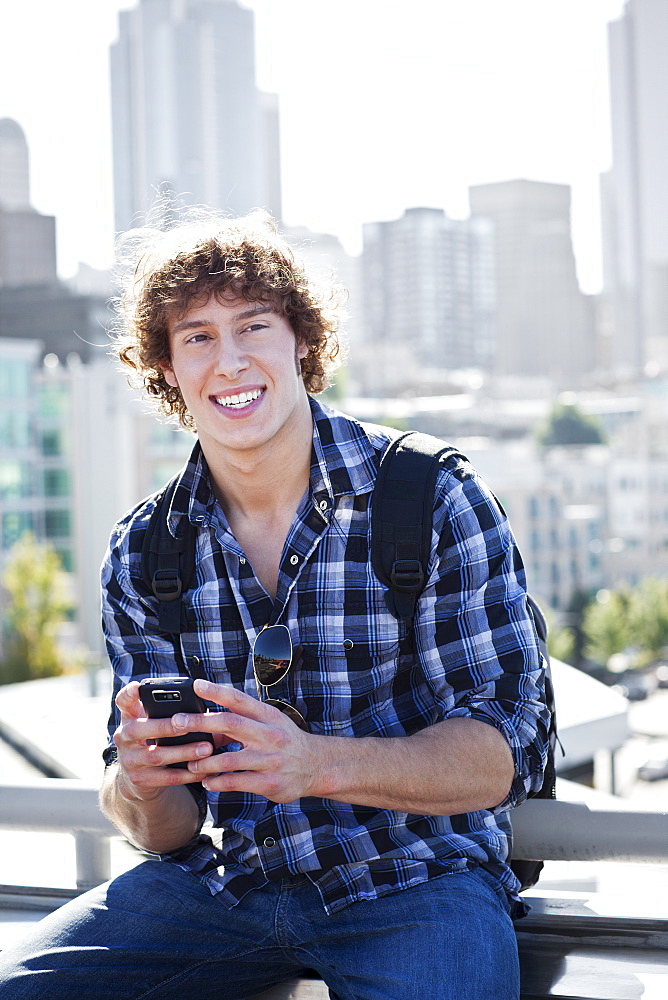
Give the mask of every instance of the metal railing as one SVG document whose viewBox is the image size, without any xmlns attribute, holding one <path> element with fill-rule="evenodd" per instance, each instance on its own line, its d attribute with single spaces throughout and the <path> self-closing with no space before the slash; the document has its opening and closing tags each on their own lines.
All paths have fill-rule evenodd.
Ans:
<svg viewBox="0 0 668 1000">
<path fill-rule="evenodd" d="M 110 838 L 119 835 L 117 831 L 101 812 L 98 803 L 98 788 L 77 779 L 39 778 L 27 783 L 5 781 L 0 786 L 0 829 L 69 833 L 73 835 L 75 841 L 77 889 L 86 889 L 100 884 L 111 877 L 111 861 Z"/>
<path fill-rule="evenodd" d="M 520 859 L 595 861 L 611 861 L 654 864 L 668 862 L 668 812 L 640 812 L 606 797 L 602 805 L 573 801 L 531 799 L 512 813 L 514 840 L 513 858 Z M 76 879 L 78 888 L 85 889 L 104 882 L 111 877 L 110 838 L 119 834 L 99 809 L 97 788 L 77 779 L 44 779 L 26 783 L 5 781 L 0 786 L 0 827 L 8 830 L 66 832 L 74 835 L 76 855 Z"/>
</svg>

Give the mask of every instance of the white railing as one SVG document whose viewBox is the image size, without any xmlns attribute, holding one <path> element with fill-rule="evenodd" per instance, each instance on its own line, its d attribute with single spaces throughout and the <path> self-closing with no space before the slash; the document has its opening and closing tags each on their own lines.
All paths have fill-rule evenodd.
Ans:
<svg viewBox="0 0 668 1000">
<path fill-rule="evenodd" d="M 668 861 L 668 813 L 639 812 L 606 796 L 602 805 L 544 799 L 532 799 L 514 811 L 512 817 L 514 840 L 513 858 L 550 861 L 615 861 L 651 864 Z M 83 889 L 105 882 L 111 876 L 111 856 L 109 838 L 119 834 L 99 809 L 96 788 L 82 781 L 65 778 L 42 778 L 29 784 L 5 781 L 0 786 L 0 828 L 8 830 L 37 830 L 72 834 L 75 838 L 77 887 Z"/>
<path fill-rule="evenodd" d="M 668 813 L 635 811 L 607 796 L 598 804 L 570 801 L 531 799 L 513 812 L 514 858 L 519 859 L 610 861 L 651 864 L 668 862 Z M 44 779 L 28 783 L 4 781 L 0 786 L 0 828 L 25 831 L 68 832 L 75 837 L 77 887 L 83 889 L 99 884 L 111 877 L 110 838 L 119 834 L 99 810 L 97 788 L 76 779 Z"/>
<path fill-rule="evenodd" d="M 98 885 L 111 877 L 110 837 L 119 833 L 100 811 L 98 804 L 98 789 L 78 779 L 42 778 L 26 783 L 5 781 L 0 786 L 0 827 L 9 830 L 71 833 L 75 838 L 77 888 L 85 889 Z"/>
</svg>

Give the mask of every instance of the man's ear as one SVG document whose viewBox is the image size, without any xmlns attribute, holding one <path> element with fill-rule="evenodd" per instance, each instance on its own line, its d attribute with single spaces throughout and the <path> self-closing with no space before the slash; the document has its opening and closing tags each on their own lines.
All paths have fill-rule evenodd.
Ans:
<svg viewBox="0 0 668 1000">
<path fill-rule="evenodd" d="M 173 387 L 178 388 L 178 382 L 174 372 L 171 368 L 161 365 L 161 367 L 165 380 L 167 384 Z"/>
<path fill-rule="evenodd" d="M 305 342 L 301 341 L 297 341 L 297 345 L 296 356 L 299 360 L 303 360 L 307 356 L 309 352 L 309 347 Z"/>
</svg>

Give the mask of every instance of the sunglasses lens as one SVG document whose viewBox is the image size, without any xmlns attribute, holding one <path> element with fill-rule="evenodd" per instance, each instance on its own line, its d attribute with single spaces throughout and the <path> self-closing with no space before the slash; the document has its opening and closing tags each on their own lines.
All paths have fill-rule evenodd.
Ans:
<svg viewBox="0 0 668 1000">
<path fill-rule="evenodd" d="M 256 638 L 253 649 L 253 663 L 257 679 L 260 685 L 268 687 L 283 679 L 290 667 L 292 654 L 292 645 L 289 631 L 285 625 L 276 625 L 265 628 Z"/>
<path fill-rule="evenodd" d="M 309 727 L 302 715 L 292 706 L 285 702 L 275 699 L 268 699 L 265 704 L 270 705 L 277 708 L 302 730 L 308 733 Z"/>
</svg>

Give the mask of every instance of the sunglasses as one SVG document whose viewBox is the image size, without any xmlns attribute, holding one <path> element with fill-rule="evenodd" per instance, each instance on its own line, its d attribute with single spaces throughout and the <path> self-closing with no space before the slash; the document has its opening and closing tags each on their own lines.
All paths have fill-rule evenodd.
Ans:
<svg viewBox="0 0 668 1000">
<path fill-rule="evenodd" d="M 292 642 L 288 628 L 284 625 L 271 625 L 264 628 L 256 637 L 253 647 L 253 667 L 260 700 L 279 709 L 303 731 L 308 732 L 309 728 L 304 718 L 295 708 L 285 701 L 266 697 L 266 689 L 278 683 L 286 677 L 292 664 L 293 652 Z"/>
</svg>

